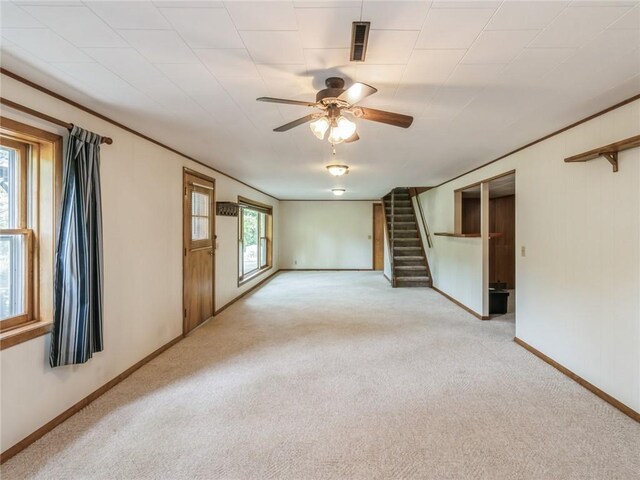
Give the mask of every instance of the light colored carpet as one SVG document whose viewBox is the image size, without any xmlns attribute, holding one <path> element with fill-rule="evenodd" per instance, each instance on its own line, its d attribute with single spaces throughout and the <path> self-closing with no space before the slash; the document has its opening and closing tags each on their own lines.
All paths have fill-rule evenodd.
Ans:
<svg viewBox="0 0 640 480">
<path fill-rule="evenodd" d="M 640 471 L 640 426 L 514 343 L 511 316 L 481 323 L 430 289 L 392 289 L 378 272 L 293 272 L 283 273 L 160 356 L 3 466 L 1 478 L 72 479 L 404 479 L 637 479 Z"/>
</svg>

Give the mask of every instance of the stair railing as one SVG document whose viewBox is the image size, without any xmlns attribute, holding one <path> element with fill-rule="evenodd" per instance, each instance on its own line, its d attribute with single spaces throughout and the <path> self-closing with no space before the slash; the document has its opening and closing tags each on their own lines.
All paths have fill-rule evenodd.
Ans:
<svg viewBox="0 0 640 480">
<path fill-rule="evenodd" d="M 410 188 L 412 194 L 414 195 L 410 195 L 410 199 L 415 198 L 416 203 L 418 207 L 420 221 L 429 248 L 432 248 L 432 243 L 431 236 L 429 231 L 428 226 L 424 212 L 419 196 L 419 194 L 415 188 Z"/>
<path fill-rule="evenodd" d="M 391 247 L 391 253 L 390 260 L 392 280 L 392 287 L 396 288 L 396 278 L 394 265 L 395 261 L 395 199 L 395 192 L 393 189 L 391 192 Z"/>
</svg>

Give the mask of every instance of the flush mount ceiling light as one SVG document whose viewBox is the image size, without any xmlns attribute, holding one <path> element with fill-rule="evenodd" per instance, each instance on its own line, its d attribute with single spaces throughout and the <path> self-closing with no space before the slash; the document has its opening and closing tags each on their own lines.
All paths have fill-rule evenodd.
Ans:
<svg viewBox="0 0 640 480">
<path fill-rule="evenodd" d="M 347 174 L 348 174 L 348 169 L 350 168 L 346 165 L 344 165 L 333 164 L 326 167 L 330 174 L 334 176 L 341 176 Z"/>
<path fill-rule="evenodd" d="M 356 82 L 346 89 L 344 79 L 337 77 L 330 77 L 325 80 L 326 88 L 317 92 L 315 102 L 265 97 L 256 98 L 258 101 L 291 105 L 305 106 L 319 109 L 320 112 L 312 113 L 274 129 L 277 132 L 284 132 L 303 124 L 310 122 L 311 131 L 318 139 L 324 139 L 328 131 L 327 140 L 334 145 L 344 142 L 349 143 L 359 140 L 359 136 L 356 132 L 356 124 L 343 115 L 348 114 L 358 119 L 372 121 L 403 128 L 407 128 L 413 123 L 413 117 L 405 115 L 363 107 L 356 105 L 369 96 L 377 92 L 377 89 L 367 84 Z"/>
<path fill-rule="evenodd" d="M 343 196 L 346 191 L 345 189 L 335 188 L 331 190 L 334 195 L 337 196 Z"/>
</svg>

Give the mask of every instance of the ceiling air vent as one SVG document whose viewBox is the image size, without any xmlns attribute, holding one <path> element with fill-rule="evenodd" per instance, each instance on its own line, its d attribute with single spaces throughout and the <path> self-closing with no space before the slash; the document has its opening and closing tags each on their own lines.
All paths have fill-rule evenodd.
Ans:
<svg viewBox="0 0 640 480">
<path fill-rule="evenodd" d="M 365 60 L 368 38 L 370 27 L 370 22 L 353 22 L 352 31 L 351 53 L 350 60 L 353 61 L 362 62 Z"/>
</svg>

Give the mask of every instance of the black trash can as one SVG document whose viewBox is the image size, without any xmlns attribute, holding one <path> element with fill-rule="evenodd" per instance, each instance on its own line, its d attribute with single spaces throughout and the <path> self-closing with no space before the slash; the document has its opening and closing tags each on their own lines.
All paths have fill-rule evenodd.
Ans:
<svg viewBox="0 0 640 480">
<path fill-rule="evenodd" d="M 509 292 L 505 290 L 496 288 L 489 288 L 489 314 L 507 314 Z"/>
</svg>

